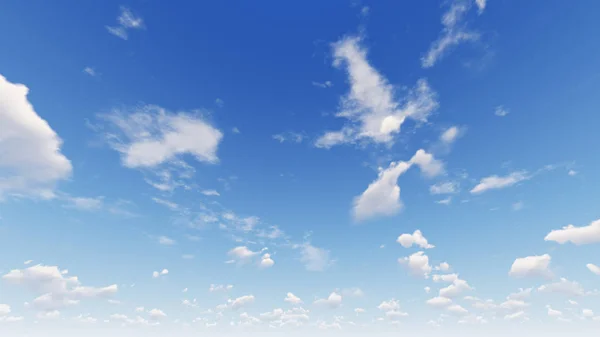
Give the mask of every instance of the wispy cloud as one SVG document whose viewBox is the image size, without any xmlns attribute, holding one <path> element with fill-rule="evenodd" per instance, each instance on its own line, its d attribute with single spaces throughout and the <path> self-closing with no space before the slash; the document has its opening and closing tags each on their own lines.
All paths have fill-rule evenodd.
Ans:
<svg viewBox="0 0 600 337">
<path fill-rule="evenodd" d="M 124 40 L 127 40 L 129 36 L 128 31 L 131 30 L 137 30 L 145 28 L 144 23 L 141 17 L 134 15 L 132 11 L 128 7 L 120 6 L 120 14 L 117 20 L 118 25 L 114 26 L 105 26 L 108 32 Z"/>
</svg>

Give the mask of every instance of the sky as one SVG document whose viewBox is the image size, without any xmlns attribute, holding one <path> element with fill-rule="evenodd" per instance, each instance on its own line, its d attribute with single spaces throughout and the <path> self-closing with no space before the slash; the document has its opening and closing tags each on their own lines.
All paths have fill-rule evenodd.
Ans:
<svg viewBox="0 0 600 337">
<path fill-rule="evenodd" d="M 77 1 L 7 0 L 0 9 L 0 109 L 0 336 L 281 336 L 350 336 L 410 334 L 416 336 L 596 335 L 600 325 L 600 157 L 594 154 L 598 145 L 600 66 L 598 2 L 476 0 L 372 1 L 347 0 L 317 1 Z"/>
</svg>

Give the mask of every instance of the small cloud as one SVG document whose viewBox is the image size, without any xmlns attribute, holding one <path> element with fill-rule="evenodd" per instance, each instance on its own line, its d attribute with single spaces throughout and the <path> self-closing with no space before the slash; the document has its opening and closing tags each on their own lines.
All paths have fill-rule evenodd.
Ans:
<svg viewBox="0 0 600 337">
<path fill-rule="evenodd" d="M 363 6 L 361 9 L 360 15 L 363 17 L 367 17 L 369 15 L 370 11 L 370 7 L 366 6 Z"/>
<path fill-rule="evenodd" d="M 205 190 L 201 191 L 201 193 L 206 196 L 220 196 L 220 193 L 218 191 L 214 190 Z"/>
<path fill-rule="evenodd" d="M 128 30 L 137 29 L 143 29 L 144 27 L 143 21 L 141 17 L 135 16 L 129 8 L 122 6 L 120 8 L 120 14 L 117 19 L 118 23 L 116 26 L 105 26 L 108 32 L 124 40 L 128 40 Z"/>
<path fill-rule="evenodd" d="M 519 201 L 517 202 L 516 202 L 512 204 L 512 208 L 514 211 L 518 211 L 524 208 L 524 203 L 523 201 Z"/>
<path fill-rule="evenodd" d="M 184 254 L 183 253 L 182 258 L 187 260 L 194 259 L 195 257 L 194 255 L 190 254 Z"/>
<path fill-rule="evenodd" d="M 271 137 L 281 143 L 287 142 L 300 143 L 307 137 L 304 134 L 295 132 L 283 132 L 285 133 L 276 134 Z"/>
<path fill-rule="evenodd" d="M 159 244 L 164 245 L 172 245 L 176 244 L 176 241 L 168 237 L 164 236 L 160 236 L 158 239 Z"/>
<path fill-rule="evenodd" d="M 578 172 L 574 170 L 572 170 L 572 169 L 568 171 L 568 175 L 570 176 L 574 176 L 578 174 Z"/>
<path fill-rule="evenodd" d="M 495 115 L 500 117 L 504 117 L 508 115 L 510 112 L 510 111 L 502 106 L 499 106 L 495 108 Z"/>
<path fill-rule="evenodd" d="M 329 88 L 333 86 L 332 82 L 331 81 L 319 82 L 313 81 L 312 84 L 314 86 L 322 88 Z"/>
<path fill-rule="evenodd" d="M 232 132 L 236 134 L 240 134 L 241 133 L 239 129 L 237 127 L 233 127 L 232 130 Z"/>
<path fill-rule="evenodd" d="M 166 269 L 164 269 L 160 272 L 156 271 L 154 271 L 152 276 L 154 277 L 152 278 L 158 278 L 158 277 L 167 275 L 170 272 Z"/>
<path fill-rule="evenodd" d="M 94 68 L 90 67 L 85 67 L 82 71 L 90 76 L 94 77 L 98 75 Z"/>
<path fill-rule="evenodd" d="M 222 99 L 218 98 L 215 101 L 215 105 L 220 108 L 222 108 L 224 105 L 224 101 Z"/>
<path fill-rule="evenodd" d="M 452 200 L 452 197 L 447 197 L 447 198 L 440 200 L 436 201 L 437 204 L 446 205 L 450 205 Z"/>
</svg>

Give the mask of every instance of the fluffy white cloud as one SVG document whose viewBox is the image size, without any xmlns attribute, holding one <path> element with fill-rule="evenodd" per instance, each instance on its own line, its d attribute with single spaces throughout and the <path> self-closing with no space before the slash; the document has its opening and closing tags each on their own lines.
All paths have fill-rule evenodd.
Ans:
<svg viewBox="0 0 600 337">
<path fill-rule="evenodd" d="M 439 296 L 443 297 L 452 298 L 456 297 L 465 291 L 472 290 L 471 286 L 469 285 L 467 281 L 461 279 L 457 279 L 453 281 L 453 283 L 448 286 L 439 290 Z"/>
<path fill-rule="evenodd" d="M 448 271 L 452 268 L 451 267 L 447 262 L 443 262 L 438 265 L 439 266 L 434 267 L 434 270 L 439 271 Z"/>
<path fill-rule="evenodd" d="M 479 184 L 474 187 L 469 193 L 476 194 L 483 193 L 483 192 L 494 189 L 500 189 L 512 186 L 522 181 L 526 180 L 530 178 L 530 176 L 528 176 L 526 171 L 518 171 L 510 173 L 509 175 L 503 177 L 495 175 L 483 178 L 480 180 Z"/>
<path fill-rule="evenodd" d="M 560 281 L 540 286 L 538 289 L 539 292 L 554 293 L 560 293 L 568 295 L 583 296 L 585 292 L 582 286 L 578 282 L 574 281 L 570 281 L 565 278 L 561 278 Z"/>
<path fill-rule="evenodd" d="M 214 190 L 202 190 L 201 193 L 206 196 L 220 196 L 220 193 L 218 191 Z"/>
<path fill-rule="evenodd" d="M 384 311 L 388 311 L 399 310 L 400 308 L 400 304 L 398 300 L 392 299 L 391 300 L 385 301 L 382 302 L 377 308 L 380 310 Z"/>
<path fill-rule="evenodd" d="M 245 246 L 239 246 L 232 249 L 228 252 L 228 255 L 240 261 L 245 261 L 261 253 L 259 252 L 255 252 L 249 249 Z"/>
<path fill-rule="evenodd" d="M 34 308 L 41 310 L 50 311 L 58 309 L 66 306 L 78 304 L 81 299 L 104 298 L 109 297 L 118 291 L 118 285 L 112 285 L 105 287 L 96 287 L 82 286 L 80 280 L 75 276 L 68 276 L 68 271 L 64 270 L 62 271 L 56 266 L 51 266 L 37 265 L 21 270 L 12 270 L 1 278 L 10 283 L 23 286 L 28 288 L 34 292 L 42 295 L 33 300 L 31 304 Z"/>
<path fill-rule="evenodd" d="M 440 141 L 443 143 L 441 144 L 450 145 L 459 138 L 463 132 L 465 131 L 460 128 L 456 126 L 452 126 L 445 130 L 440 136 Z"/>
<path fill-rule="evenodd" d="M 256 298 L 252 295 L 245 295 L 229 301 L 229 304 L 232 310 L 238 310 L 238 309 L 246 306 L 253 303 L 255 299 Z"/>
<path fill-rule="evenodd" d="M 4 316 L 9 314 L 10 312 L 11 314 L 11 307 L 9 305 L 5 304 L 0 304 L 0 316 Z"/>
<path fill-rule="evenodd" d="M 357 315 L 360 314 L 364 313 L 367 311 L 363 308 L 355 308 L 354 311 Z"/>
<path fill-rule="evenodd" d="M 445 194 L 450 194 L 457 193 L 459 185 L 455 182 L 442 182 L 444 183 L 440 183 L 430 186 L 430 193 L 434 195 Z"/>
<path fill-rule="evenodd" d="M 288 292 L 284 301 L 293 304 L 300 304 L 304 302 L 299 298 L 293 294 L 294 293 Z"/>
<path fill-rule="evenodd" d="M 432 279 L 433 279 L 434 282 L 447 282 L 452 283 L 459 279 L 458 276 L 458 274 L 446 274 L 442 275 L 433 275 Z"/>
<path fill-rule="evenodd" d="M 155 278 L 159 278 L 158 277 L 167 275 L 170 272 L 166 269 L 161 270 L 163 271 L 157 272 L 159 271 L 154 271 L 152 275 L 154 279 Z"/>
<path fill-rule="evenodd" d="M 558 317 L 563 315 L 564 314 L 560 311 L 552 309 L 550 305 L 548 305 L 547 307 L 546 305 L 548 316 L 553 317 Z"/>
<path fill-rule="evenodd" d="M 215 163 L 219 161 L 216 152 L 223 135 L 220 131 L 198 116 L 182 112 L 175 114 L 155 105 L 147 105 L 138 108 L 132 112 L 125 112 L 117 110 L 110 114 L 100 116 L 120 130 L 120 135 L 109 133 L 108 140 L 110 145 L 122 154 L 122 161 L 125 166 L 131 168 L 151 168 L 166 163 L 176 163 L 182 165 L 179 156 L 187 154 L 193 156 L 197 161 L 207 163 Z"/>
<path fill-rule="evenodd" d="M 118 25 L 114 26 L 106 26 L 107 31 L 112 34 L 124 40 L 127 40 L 129 36 L 128 31 L 134 29 L 144 29 L 144 24 L 142 18 L 133 14 L 131 10 L 127 7 L 121 6 L 120 9 L 120 14 L 117 20 Z"/>
<path fill-rule="evenodd" d="M 260 262 L 260 267 L 263 268 L 267 268 L 272 267 L 275 263 L 273 259 L 271 259 L 271 255 L 267 253 L 263 255 Z"/>
<path fill-rule="evenodd" d="M 337 308 L 341 305 L 342 301 L 342 296 L 336 292 L 332 292 L 327 299 L 319 299 L 314 302 L 314 304 L 327 306 L 333 309 Z"/>
<path fill-rule="evenodd" d="M 594 316 L 594 312 L 592 310 L 588 309 L 583 309 L 582 312 L 582 316 L 588 318 L 590 318 Z"/>
<path fill-rule="evenodd" d="M 526 289 L 520 288 L 518 292 L 510 294 L 507 298 L 507 299 L 512 300 L 523 300 L 530 297 L 532 292 L 533 288 L 528 288 Z"/>
<path fill-rule="evenodd" d="M 464 0 L 454 0 L 451 4 L 447 12 L 445 12 L 442 18 L 443 29 L 439 38 L 432 43 L 427 53 L 421 59 L 421 64 L 423 68 L 431 68 L 446 54 L 448 50 L 464 42 L 475 41 L 479 39 L 479 33 L 465 29 L 463 23 L 465 15 L 471 7 L 471 2 Z"/>
<path fill-rule="evenodd" d="M 402 234 L 397 238 L 397 242 L 405 248 L 410 248 L 413 244 L 418 246 L 424 249 L 430 249 L 436 246 L 429 244 L 426 238 L 422 234 L 421 230 L 415 230 L 413 234 Z"/>
<path fill-rule="evenodd" d="M 600 275 L 600 267 L 597 266 L 593 264 L 587 264 L 586 267 L 593 273 L 597 275 Z"/>
<path fill-rule="evenodd" d="M 560 244 L 570 242 L 577 245 L 581 245 L 595 243 L 600 243 L 600 219 L 594 221 L 587 226 L 577 227 L 571 224 L 559 230 L 553 230 L 545 237 L 544 241 L 554 241 Z"/>
<path fill-rule="evenodd" d="M 412 274 L 416 276 L 420 276 L 428 279 L 430 272 L 431 274 L 432 268 L 429 263 L 429 259 L 427 255 L 422 251 L 413 254 L 407 257 L 398 259 L 398 262 L 407 266 Z"/>
<path fill-rule="evenodd" d="M 341 99 L 341 109 L 335 116 L 345 118 L 350 122 L 339 131 L 327 132 L 316 141 L 315 146 L 327 148 L 343 143 L 352 143 L 363 140 L 372 141 L 378 143 L 392 143 L 394 134 L 400 132 L 401 125 L 409 118 L 418 121 L 425 121 L 431 112 L 438 107 L 435 94 L 429 87 L 425 80 L 419 80 L 416 86 L 401 103 L 394 98 L 395 89 L 386 78 L 370 65 L 367 59 L 367 51 L 361 44 L 362 40 L 358 37 L 347 37 L 333 44 L 334 63 L 336 67 L 344 66 L 348 74 L 351 87 L 349 93 Z"/>
<path fill-rule="evenodd" d="M 71 163 L 61 152 L 62 141 L 48 123 L 37 114 L 27 97 L 29 90 L 25 85 L 12 83 L 0 74 L 0 196 L 0 200 L 7 195 L 25 195 L 47 199 L 54 197 L 53 189 L 58 181 L 66 179 L 71 175 L 72 169 Z"/>
<path fill-rule="evenodd" d="M 526 318 L 526 313 L 523 311 L 518 311 L 518 312 L 511 314 L 506 315 L 504 318 L 506 320 L 513 320 L 521 318 Z"/>
<path fill-rule="evenodd" d="M 221 285 L 211 284 L 209 288 L 209 292 L 224 292 L 233 289 L 233 285 Z"/>
<path fill-rule="evenodd" d="M 305 266 L 306 270 L 311 271 L 323 271 L 329 267 L 333 262 L 330 256 L 330 251 L 325 249 L 313 246 L 310 243 L 306 243 L 300 246 L 301 250 L 301 255 L 300 260 Z"/>
<path fill-rule="evenodd" d="M 509 275 L 513 277 L 528 277 L 533 276 L 550 277 L 552 274 L 548 268 L 551 261 L 551 255 L 546 254 L 539 256 L 530 256 L 522 258 L 517 258 L 512 265 L 510 270 Z"/>
<path fill-rule="evenodd" d="M 161 310 L 156 308 L 149 311 L 148 310 L 149 317 L 153 320 L 160 320 L 168 316 Z"/>
<path fill-rule="evenodd" d="M 495 112 L 494 112 L 496 116 L 503 117 L 507 116 L 510 112 L 510 111 L 502 106 L 498 106 L 495 108 Z"/>
<path fill-rule="evenodd" d="M 530 304 L 521 300 L 511 299 L 509 299 L 501 304 L 500 303 L 500 307 L 507 310 L 511 310 L 523 309 L 529 306 L 530 306 Z"/>
<path fill-rule="evenodd" d="M 460 315 L 458 316 L 466 315 L 469 313 L 468 310 L 457 304 L 448 306 L 446 310 L 451 313 L 455 315 Z"/>
<path fill-rule="evenodd" d="M 448 298 L 444 297 L 434 297 L 434 298 L 427 300 L 426 303 L 432 307 L 441 308 L 449 306 L 452 302 L 452 300 Z"/>
<path fill-rule="evenodd" d="M 176 244 L 176 241 L 168 237 L 164 236 L 160 236 L 158 239 L 159 244 L 164 245 L 172 245 Z"/>
<path fill-rule="evenodd" d="M 362 194 L 354 199 L 353 212 L 354 218 L 359 221 L 378 216 L 388 216 L 396 214 L 401 210 L 403 205 L 400 196 L 400 187 L 398 184 L 399 177 L 403 174 L 414 164 L 419 166 L 424 175 L 431 177 L 443 173 L 443 163 L 437 160 L 430 154 L 421 149 L 415 153 L 409 162 L 391 162 L 387 169 L 379 168 L 378 178 L 370 184 Z"/>
</svg>

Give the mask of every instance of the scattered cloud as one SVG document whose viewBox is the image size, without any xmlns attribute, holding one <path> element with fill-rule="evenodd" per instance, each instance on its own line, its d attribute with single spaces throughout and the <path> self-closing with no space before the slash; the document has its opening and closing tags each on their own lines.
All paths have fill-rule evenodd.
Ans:
<svg viewBox="0 0 600 337">
<path fill-rule="evenodd" d="M 431 185 L 429 190 L 432 195 L 448 194 L 452 194 L 457 193 L 459 188 L 459 184 L 457 182 L 447 181 L 449 182 L 436 183 L 438 184 Z"/>
<path fill-rule="evenodd" d="M 232 310 L 237 310 L 241 308 L 251 304 L 255 301 L 255 297 L 252 295 L 245 295 L 229 301 L 229 304 Z"/>
<path fill-rule="evenodd" d="M 131 10 L 127 7 L 121 6 L 120 9 L 120 14 L 117 20 L 117 26 L 105 26 L 108 32 L 124 40 L 128 39 L 130 30 L 137 30 L 145 28 L 142 18 L 133 14 Z"/>
<path fill-rule="evenodd" d="M 399 177 L 407 171 L 413 164 L 417 165 L 425 176 L 432 177 L 440 174 L 444 171 L 442 162 L 436 159 L 430 154 L 422 150 L 418 150 L 409 162 L 391 162 L 387 169 L 379 168 L 378 178 L 370 184 L 362 194 L 354 199 L 353 215 L 356 221 L 361 221 L 378 216 L 390 216 L 396 214 L 402 209 L 403 205 L 400 196 L 400 187 L 398 184 Z"/>
<path fill-rule="evenodd" d="M 440 136 L 440 141 L 444 144 L 449 146 L 450 145 L 454 143 L 464 132 L 464 130 L 456 126 L 454 126 L 447 128 Z"/>
<path fill-rule="evenodd" d="M 468 310 L 457 304 L 448 306 L 446 310 L 451 313 L 455 315 L 460 315 L 458 316 L 466 315 L 469 313 Z"/>
<path fill-rule="evenodd" d="M 224 103 L 225 104 L 223 100 L 219 98 L 216 98 L 215 101 L 215 105 L 220 108 L 224 107 Z"/>
<path fill-rule="evenodd" d="M 152 275 L 154 279 L 155 278 L 159 278 L 160 276 L 164 276 L 168 274 L 170 272 L 166 269 L 161 270 L 163 271 L 157 272 L 159 271 L 154 271 Z"/>
<path fill-rule="evenodd" d="M 94 77 L 98 75 L 95 69 L 91 67 L 85 67 L 83 70 L 84 73 L 90 76 Z"/>
<path fill-rule="evenodd" d="M 447 198 L 441 199 L 436 201 L 437 204 L 446 205 L 450 205 L 452 201 L 452 197 L 448 196 Z"/>
<path fill-rule="evenodd" d="M 304 302 L 298 297 L 293 294 L 294 293 L 288 292 L 284 301 L 293 304 L 300 304 Z"/>
<path fill-rule="evenodd" d="M 597 266 L 593 264 L 587 264 L 586 267 L 593 273 L 600 276 L 600 267 Z"/>
<path fill-rule="evenodd" d="M 301 250 L 301 255 L 300 260 L 305 266 L 306 270 L 311 271 L 323 271 L 330 267 L 334 262 L 331 257 L 330 251 L 325 249 L 313 246 L 309 243 L 306 243 L 300 246 Z"/>
<path fill-rule="evenodd" d="M 422 251 L 417 252 L 407 257 L 398 259 L 399 263 L 407 266 L 411 274 L 425 278 L 428 278 L 430 273 L 431 273 L 432 269 L 431 265 L 429 263 L 429 259 L 427 255 Z"/>
<path fill-rule="evenodd" d="M 170 246 L 171 245 L 175 245 L 176 243 L 176 241 L 168 237 L 164 236 L 160 236 L 158 239 L 158 243 L 162 245 L 166 245 Z"/>
<path fill-rule="evenodd" d="M 84 211 L 95 211 L 100 210 L 103 206 L 103 197 L 77 197 L 65 196 L 60 198 L 66 202 L 62 207 Z"/>
<path fill-rule="evenodd" d="M 206 196 L 220 196 L 220 193 L 218 191 L 214 190 L 202 190 L 201 193 Z"/>
<path fill-rule="evenodd" d="M 277 141 L 281 143 L 288 142 L 296 143 L 300 143 L 304 140 L 306 139 L 306 135 L 302 133 L 293 132 L 289 131 L 290 132 L 286 132 L 278 134 L 273 135 L 272 138 Z"/>
<path fill-rule="evenodd" d="M 72 170 L 71 162 L 61 152 L 62 141 L 46 121 L 39 116 L 27 98 L 29 90 L 25 85 L 12 83 L 0 74 L 0 135 L 0 170 L 2 174 L 0 178 L 0 200 L 9 195 L 17 196 L 22 195 L 44 199 L 50 199 L 55 197 L 54 188 L 57 183 L 70 177 Z"/>
<path fill-rule="evenodd" d="M 443 297 L 452 298 L 459 296 L 462 293 L 466 291 L 472 290 L 472 288 L 467 282 L 467 281 L 457 278 L 448 286 L 439 290 L 439 296 Z"/>
<path fill-rule="evenodd" d="M 227 285 L 215 284 L 211 284 L 209 288 L 209 292 L 225 292 L 230 290 L 233 289 L 233 285 Z"/>
<path fill-rule="evenodd" d="M 524 203 L 523 201 L 520 201 L 513 203 L 512 206 L 511 205 L 513 211 L 518 211 L 523 209 L 524 207 Z"/>
<path fill-rule="evenodd" d="M 564 314 L 560 311 L 552 309 L 550 305 L 547 305 L 546 308 L 547 308 L 547 312 L 548 316 L 553 317 L 558 317 L 563 315 Z"/>
<path fill-rule="evenodd" d="M 314 302 L 315 305 L 322 305 L 327 306 L 333 309 L 337 308 L 341 305 L 342 301 L 342 296 L 336 293 L 337 292 L 332 292 L 327 299 L 319 299 Z"/>
<path fill-rule="evenodd" d="M 572 170 L 572 169 L 568 171 L 568 175 L 570 176 L 574 176 L 578 174 L 578 172 L 574 170 Z"/>
<path fill-rule="evenodd" d="M 314 86 L 322 88 L 329 88 L 333 86 L 333 83 L 331 81 L 319 82 L 313 81 L 312 84 Z"/>
<path fill-rule="evenodd" d="M 435 248 L 435 246 L 428 243 L 428 241 L 422 234 L 421 230 L 415 230 L 413 234 L 402 234 L 397 238 L 397 242 L 405 248 L 409 248 L 415 245 L 419 246 L 420 248 L 427 249 Z"/>
<path fill-rule="evenodd" d="M 268 268 L 272 267 L 275 263 L 270 254 L 267 253 L 263 255 L 260 262 L 260 267 L 263 268 Z"/>
<path fill-rule="evenodd" d="M 538 292 L 555 293 L 560 293 L 568 295 L 579 296 L 584 296 L 585 292 L 582 286 L 578 282 L 574 281 L 570 281 L 565 278 L 561 278 L 558 282 L 543 285 L 538 288 Z"/>
<path fill-rule="evenodd" d="M 486 6 L 487 0 L 475 0 L 477 6 L 480 14 L 485 10 Z"/>
<path fill-rule="evenodd" d="M 495 112 L 494 112 L 496 116 L 503 117 L 507 116 L 510 112 L 510 111 L 502 106 L 498 106 L 495 108 Z"/>
<path fill-rule="evenodd" d="M 341 99 L 340 110 L 335 116 L 347 119 L 348 123 L 340 131 L 329 131 L 317 139 L 315 146 L 322 148 L 326 148 L 345 143 L 355 143 L 359 141 L 369 141 L 377 143 L 389 144 L 393 143 L 393 136 L 400 132 L 401 126 L 407 118 L 422 122 L 438 107 L 435 93 L 430 88 L 426 80 L 419 80 L 416 86 L 402 101 L 402 105 L 395 98 L 395 88 L 375 69 L 368 62 L 366 48 L 361 45 L 362 41 L 360 37 L 353 36 L 344 38 L 333 44 L 334 66 L 346 68 L 351 87 L 349 93 Z"/>
<path fill-rule="evenodd" d="M 525 288 L 527 289 L 520 288 L 518 292 L 510 294 L 507 298 L 507 299 L 512 300 L 523 300 L 529 298 L 533 289 L 534 288 Z"/>
<path fill-rule="evenodd" d="M 501 176 L 494 175 L 487 177 L 481 179 L 478 185 L 477 185 L 469 192 L 472 194 L 479 194 L 489 190 L 496 189 L 500 189 L 512 186 L 522 181 L 530 179 L 530 177 L 526 171 L 515 171 L 506 176 L 501 177 Z"/>
<path fill-rule="evenodd" d="M 600 243 L 600 219 L 594 221 L 587 226 L 577 227 L 571 224 L 558 230 L 553 230 L 543 239 L 546 241 L 552 241 L 563 244 L 570 242 L 576 245 L 582 245 L 596 243 Z"/>
<path fill-rule="evenodd" d="M 551 261 L 551 255 L 546 254 L 539 256 L 530 256 L 522 258 L 517 258 L 512 265 L 508 275 L 519 278 L 526 277 L 551 277 L 552 275 L 551 271 L 548 269 Z"/>
<path fill-rule="evenodd" d="M 450 305 L 452 302 L 452 300 L 448 298 L 444 297 L 436 297 L 426 301 L 427 304 L 433 307 L 440 308 L 446 307 Z"/>
<path fill-rule="evenodd" d="M 471 0 L 453 0 L 447 10 L 442 17 L 443 30 L 437 40 L 432 43 L 427 53 L 421 59 L 421 64 L 423 68 L 431 68 L 446 55 L 449 50 L 464 42 L 470 42 L 477 41 L 481 35 L 477 32 L 469 30 L 465 27 L 464 21 L 466 14 L 471 9 Z"/>
</svg>

